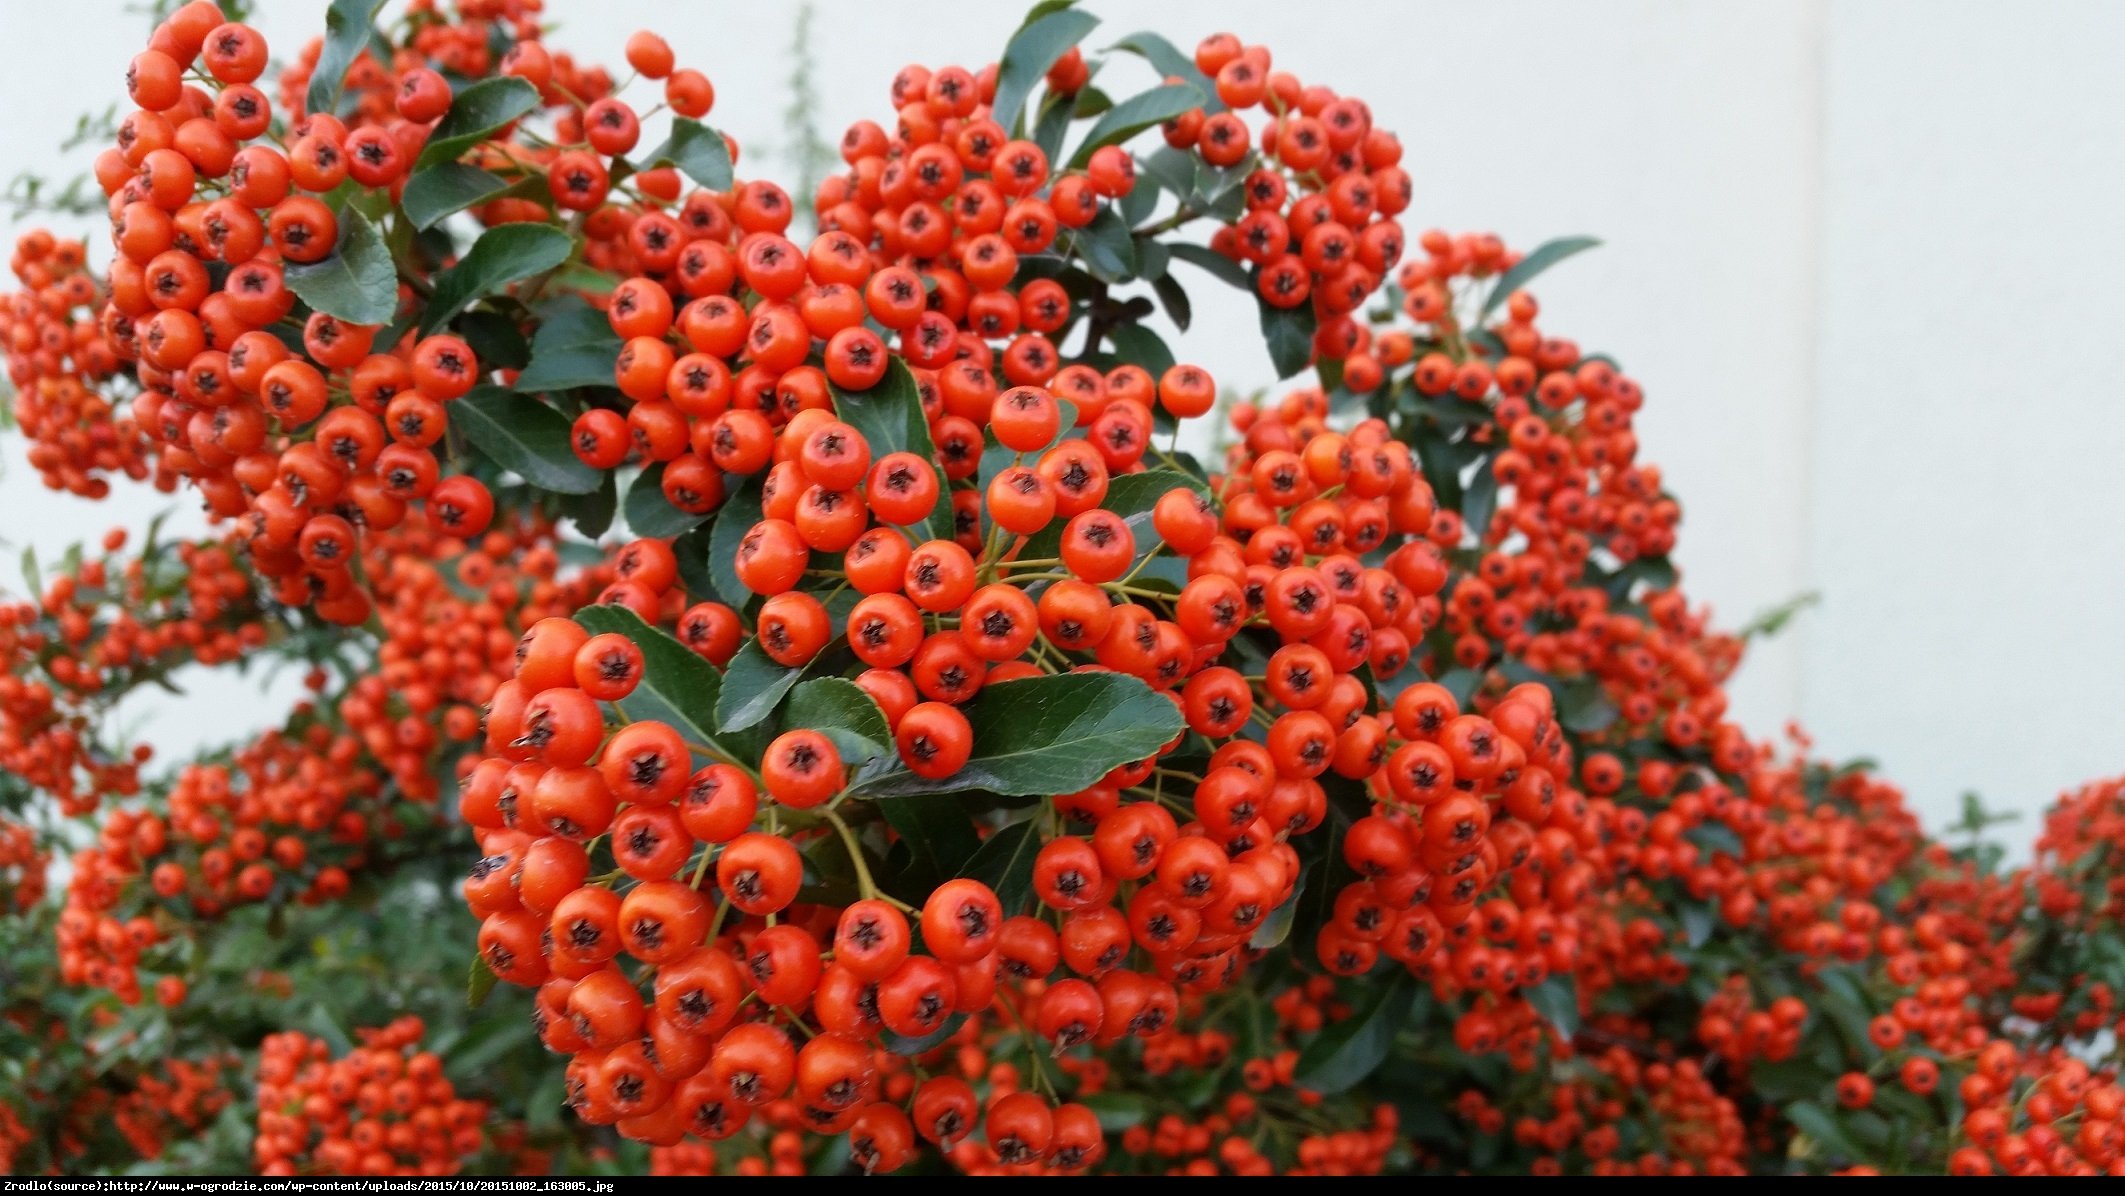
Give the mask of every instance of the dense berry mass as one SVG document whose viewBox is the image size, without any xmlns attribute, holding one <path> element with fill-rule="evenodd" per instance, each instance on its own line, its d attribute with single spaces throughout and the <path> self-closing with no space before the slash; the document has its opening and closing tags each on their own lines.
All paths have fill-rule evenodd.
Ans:
<svg viewBox="0 0 2125 1196">
<path fill-rule="evenodd" d="M 1745 647 L 1684 595 L 1672 561 L 1682 512 L 1633 430 L 1646 393 L 1617 363 L 1556 334 L 1526 284 L 1576 243 L 1519 254 L 1491 235 L 1405 234 L 1413 168 L 1366 103 L 1280 69 L 1268 48 L 1216 33 L 1186 53 L 1148 32 L 1094 52 L 1089 13 L 1045 3 L 989 65 L 904 66 L 812 196 L 740 174 L 710 78 L 646 30 L 611 72 L 548 45 L 536 0 L 416 0 L 395 16 L 336 0 L 327 32 L 275 73 L 260 33 L 199 0 L 170 11 L 126 72 L 128 103 L 95 165 L 109 236 L 21 238 L 0 329 L 28 461 L 52 490 L 98 499 L 123 481 L 196 496 L 215 530 L 191 541 L 117 531 L 0 610 L 0 924 L 23 958 L 0 960 L 1 1163 L 48 1172 L 159 1158 L 280 1175 L 515 1171 L 1334 1174 L 1414 1173 L 2125 1172 L 2125 1096 L 2116 1074 L 2125 787 L 2098 782 L 2061 801 L 2025 869 L 1927 839 L 1891 784 L 1737 726 L 1723 690 Z M 167 769 L 119 723 L 116 701 L 178 668 L 296 662 L 310 695 L 272 731 Z M 1234 393 L 1262 364 L 1180 362 L 1150 317 L 1185 331 L 1200 283 L 1237 286 L 1256 309 L 1278 390 Z"/>
</svg>

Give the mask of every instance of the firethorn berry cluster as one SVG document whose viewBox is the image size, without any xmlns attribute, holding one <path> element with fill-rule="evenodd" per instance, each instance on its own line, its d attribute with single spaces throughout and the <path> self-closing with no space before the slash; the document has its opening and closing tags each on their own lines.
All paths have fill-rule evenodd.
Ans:
<svg viewBox="0 0 2125 1196">
<path fill-rule="evenodd" d="M 11 1175 L 77 1171 L 104 1158 L 125 1157 L 151 1162 L 163 1158 L 171 1147 L 194 1140 L 235 1102 L 240 1069 L 235 1052 L 223 1050 L 182 1057 L 165 1052 L 145 1062 L 119 1058 L 129 1034 L 115 1034 L 102 1017 L 79 1029 L 104 1040 L 103 1049 L 79 1036 L 53 1008 L 21 990 L 10 990 L 9 1002 L 0 1014 L 0 1037 L 19 1037 L 37 1044 L 37 1053 L 20 1055 L 6 1095 L 0 1098 L 0 1165 Z M 96 1077 L 84 1085 L 84 1072 Z"/>
<path fill-rule="evenodd" d="M 258 1049 L 258 1131 L 252 1154 L 261 1174 L 449 1175 L 457 1172 L 464 1157 L 479 1151 L 488 1110 L 483 1102 L 459 1098 L 435 1053 L 415 1051 L 425 1032 L 420 1019 L 407 1016 L 381 1028 L 361 1031 L 361 1046 L 336 1059 L 326 1043 L 293 1030 L 269 1036 Z"/>
<path fill-rule="evenodd" d="M 1739 727 L 1724 692 L 1746 644 L 1685 595 L 1673 563 L 1682 509 L 1638 444 L 1639 380 L 1556 331 L 1527 284 L 1585 241 L 1515 252 L 1493 235 L 1403 230 L 1414 180 L 1366 103 L 1276 68 L 1269 49 L 1216 33 L 1187 53 L 1152 32 L 1084 50 L 1097 18 L 1070 4 L 1039 6 L 993 64 L 900 69 L 887 120 L 848 126 L 838 169 L 806 197 L 738 172 L 709 77 L 645 30 L 615 73 L 548 45 L 536 0 L 418 0 L 379 26 L 374 2 L 333 0 L 326 33 L 277 67 L 257 30 L 199 0 L 165 15 L 125 76 L 129 106 L 96 164 L 109 238 L 20 237 L 0 337 L 30 463 L 48 487 L 94 499 L 123 479 L 196 492 L 216 530 L 203 539 L 69 557 L 0 615 L 0 974 L 11 994 L 0 1028 L 0 1163 L 57 1170 L 182 1150 L 181 1165 L 287 1174 L 624 1169 L 662 1174 L 1358 1174 L 2125 1173 L 2125 1100 L 2115 1048 L 2125 987 L 2125 782 L 2095 783 L 2060 800 L 2026 868 L 1929 839 L 1893 784 Z M 300 666 L 309 695 L 269 731 L 165 769 L 117 723 L 118 702 L 185 664 Z M 1257 364 L 1183 362 L 1146 317 L 1186 330 L 1199 275 L 1255 305 L 1278 391 L 1222 394 Z M 248 1145 L 215 1138 L 235 1050 L 256 1082 Z M 347 961 L 339 944 L 408 910 L 404 959 Z M 336 1059 L 324 1023 L 372 1020 L 416 1008 Z M 473 954 L 469 1001 L 429 999 Z M 437 906 L 441 866 L 472 867 Z"/>
<path fill-rule="evenodd" d="M 0 678 L 0 766 L 22 782 L 55 796 L 65 814 L 89 813 L 105 796 L 137 793 L 140 767 L 151 757 L 147 746 L 116 752 L 99 741 L 98 727 L 109 702 L 133 686 L 158 679 L 188 660 L 210 665 L 234 661 L 262 640 L 252 582 L 228 549 L 216 544 L 149 545 L 144 554 L 127 560 L 116 555 L 126 542 L 123 531 L 112 531 L 103 542 L 109 556 L 79 562 L 77 569 L 54 576 L 38 601 L 0 605 L 0 654 L 9 668 Z"/>
<path fill-rule="evenodd" d="M 0 817 L 0 909 L 8 909 L 18 913 L 27 913 L 43 901 L 47 888 L 47 872 L 49 853 L 40 846 L 37 835 L 29 826 Z"/>
</svg>

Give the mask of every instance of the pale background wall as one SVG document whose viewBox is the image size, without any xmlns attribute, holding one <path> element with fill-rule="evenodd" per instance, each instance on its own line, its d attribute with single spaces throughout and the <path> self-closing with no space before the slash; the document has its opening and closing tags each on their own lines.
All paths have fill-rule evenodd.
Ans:
<svg viewBox="0 0 2125 1196">
<path fill-rule="evenodd" d="M 1554 329 L 1616 356 L 1649 388 L 1642 438 L 1688 509 L 1681 559 L 1693 591 L 1732 623 L 1808 589 L 1824 597 L 1781 638 L 1759 645 L 1735 690 L 1737 709 L 1762 732 L 1797 714 L 1830 753 L 1875 755 L 1940 826 L 1969 786 L 1997 804 L 2035 810 L 2075 780 L 2125 769 L 2125 621 L 2109 618 L 2125 582 L 2125 518 L 2113 465 L 2125 455 L 2125 349 L 2116 186 L 2125 175 L 2125 7 L 2107 3 L 1848 0 L 1421 3 L 1091 0 L 1105 21 L 1088 46 L 1149 25 L 1185 47 L 1215 28 L 1273 45 L 1279 66 L 1364 97 L 1404 141 L 1418 189 L 1410 228 L 1493 229 L 1523 248 L 1557 234 L 1595 233 L 1608 244 L 1547 276 L 1539 289 Z M 793 5 L 548 0 L 560 46 L 614 64 L 629 31 L 654 25 L 717 83 L 716 123 L 779 174 Z M 80 110 L 115 95 L 143 24 L 120 0 L 0 1 L 0 43 L 14 50 L 0 85 L 0 177 L 29 166 L 59 174 L 52 152 Z M 825 0 L 814 26 L 815 79 L 828 138 L 858 116 L 887 120 L 886 81 L 903 62 L 976 65 L 997 53 L 1020 16 L 1017 4 L 962 0 Z M 162 496 L 129 494 L 97 507 L 45 494 L 19 463 L 0 474 L 0 537 L 47 552 L 163 507 Z M 1247 301 L 1205 282 L 1182 354 L 1241 386 L 1269 381 Z M 279 702 L 219 678 L 146 710 L 169 746 L 276 719 Z M 322 0 L 261 0 L 258 21 L 283 55 L 319 24 Z"/>
</svg>

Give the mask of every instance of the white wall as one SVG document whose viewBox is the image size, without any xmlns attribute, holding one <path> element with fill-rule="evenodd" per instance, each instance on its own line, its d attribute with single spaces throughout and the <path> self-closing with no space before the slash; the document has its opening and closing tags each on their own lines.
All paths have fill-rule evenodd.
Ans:
<svg viewBox="0 0 2125 1196">
<path fill-rule="evenodd" d="M 1737 710 L 1760 731 L 1799 713 L 1831 752 L 1876 754 L 1940 822 L 1965 784 L 2032 810 L 2068 781 L 2122 767 L 2105 753 L 2119 720 L 2119 630 L 2091 624 L 2125 568 L 2105 464 L 2125 435 L 2125 415 L 2102 383 L 2117 374 L 2104 326 L 2121 304 L 2103 289 L 2122 232 L 2101 207 L 2119 170 L 2120 88 L 2102 60 L 2125 31 L 2125 8 L 1956 4 L 1511 0 L 1482 4 L 1189 0 L 1155 5 L 1090 0 L 1105 20 L 1091 47 L 1149 25 L 1185 47 L 1215 28 L 1273 45 L 1279 66 L 1363 97 L 1406 144 L 1417 191 L 1411 228 L 1489 229 L 1526 248 L 1556 234 L 1595 233 L 1607 247 L 1562 266 L 1539 287 L 1552 329 L 1614 354 L 1649 388 L 1641 435 L 1688 512 L 1681 558 L 1693 593 L 1733 624 L 1810 587 L 1825 599 L 1783 638 L 1760 646 L 1735 689 Z M 618 62 L 628 32 L 652 24 L 717 82 L 716 122 L 761 163 L 782 136 L 792 6 L 548 0 L 559 43 L 594 61 Z M 0 173 L 43 162 L 89 96 L 114 96 L 140 20 L 110 0 L 54 8 L 0 0 L 0 44 L 36 48 L 0 77 Z M 1009 2 L 820 3 L 813 50 L 827 136 L 857 117 L 886 118 L 886 81 L 903 62 L 978 64 L 995 55 L 1020 14 Z M 0 476 L 0 537 L 57 547 L 158 505 L 130 497 L 97 509 L 43 494 L 19 466 Z M 1182 353 L 1242 387 L 1269 381 L 1246 299 L 1204 281 Z M 283 54 L 316 22 L 321 2 L 264 0 L 260 22 Z M 1125 61 L 1110 69 L 1148 85 L 1145 67 Z"/>
</svg>

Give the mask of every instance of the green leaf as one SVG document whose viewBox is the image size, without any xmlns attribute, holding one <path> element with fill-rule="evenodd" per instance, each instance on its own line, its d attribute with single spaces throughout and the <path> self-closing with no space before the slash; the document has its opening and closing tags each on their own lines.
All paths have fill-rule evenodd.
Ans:
<svg viewBox="0 0 2125 1196">
<path fill-rule="evenodd" d="M 800 683 L 790 693 L 785 713 L 786 726 L 816 729 L 834 743 L 852 777 L 887 761 L 898 762 L 884 714 L 874 699 L 854 682 L 838 677 L 820 677 Z"/>
<path fill-rule="evenodd" d="M 516 388 L 528 392 L 546 392 L 614 384 L 616 365 L 623 341 L 612 329 L 607 316 L 573 295 L 546 306 L 541 313 L 542 321 L 532 339 L 530 365 L 516 378 Z"/>
<path fill-rule="evenodd" d="M 1580 1025 L 1580 1011 L 1574 982 L 1569 975 L 1560 973 L 1551 975 L 1538 985 L 1525 989 L 1523 994 L 1534 1007 L 1553 1027 L 1560 1041 L 1569 1042 L 1576 1034 Z"/>
<path fill-rule="evenodd" d="M 716 591 L 727 605 L 740 610 L 753 598 L 752 593 L 737 576 L 735 565 L 739 546 L 745 536 L 762 518 L 761 480 L 757 476 L 747 478 L 730 493 L 717 513 L 709 535 L 707 567 Z"/>
<path fill-rule="evenodd" d="M 1107 334 L 1117 355 L 1121 360 L 1143 367 L 1155 381 L 1176 363 L 1171 350 L 1157 333 L 1139 323 L 1122 324 Z"/>
<path fill-rule="evenodd" d="M 1027 819 L 996 830 L 958 869 L 958 874 L 987 884 L 996 895 L 1006 918 L 1031 908 L 1033 900 L 1033 869 L 1042 842 L 1036 819 Z"/>
<path fill-rule="evenodd" d="M 1241 290 L 1253 293 L 1255 284 L 1246 268 L 1232 259 L 1205 246 L 1184 242 L 1169 244 L 1168 249 L 1173 257 L 1190 263 Z"/>
<path fill-rule="evenodd" d="M 1184 288 L 1168 273 L 1162 273 L 1153 279 L 1153 289 L 1168 317 L 1179 331 L 1186 333 L 1192 321 L 1192 304 Z"/>
<path fill-rule="evenodd" d="M 1683 904 L 1680 910 L 1680 917 L 1688 946 L 1694 949 L 1702 946 L 1711 936 L 1716 927 L 1717 913 L 1710 902 L 1691 901 Z"/>
<path fill-rule="evenodd" d="M 894 452 L 911 452 L 929 464 L 934 474 L 936 451 L 916 380 L 900 357 L 891 357 L 884 379 L 867 391 L 854 392 L 832 387 L 836 416 L 863 434 L 874 460 Z M 939 501 L 923 521 L 909 528 L 917 543 L 934 539 L 951 539 L 954 533 L 948 485 L 939 474 Z"/>
<path fill-rule="evenodd" d="M 610 472 L 604 472 L 597 489 L 586 495 L 564 495 L 559 504 L 561 515 L 574 523 L 577 533 L 589 539 L 595 540 L 603 536 L 611 527 L 617 508 L 617 495 L 615 475 Z"/>
<path fill-rule="evenodd" d="M 1708 854 L 1726 853 L 1737 860 L 1746 860 L 1747 854 L 1743 842 L 1733 830 L 1723 824 L 1707 822 L 1683 832 L 1683 837 Z"/>
<path fill-rule="evenodd" d="M 887 884 L 888 890 L 909 901 L 920 901 L 938 885 L 958 874 L 962 865 L 982 847 L 964 806 L 955 798 L 934 794 L 916 794 L 877 803 L 877 808 L 899 837 L 899 844 L 906 854 L 906 864 Z"/>
<path fill-rule="evenodd" d="M 1168 470 L 1150 470 L 1142 473 L 1121 475 L 1110 478 L 1107 494 L 1100 504 L 1100 508 L 1122 515 L 1136 541 L 1136 555 L 1131 567 L 1160 544 L 1151 515 L 1159 499 L 1170 490 L 1186 488 L 1207 496 L 1208 486 L 1192 476 Z M 1029 538 L 1018 554 L 1020 558 L 1030 560 L 1054 558 L 1059 555 L 1064 521 L 1058 520 Z"/>
<path fill-rule="evenodd" d="M 1548 241 L 1526 255 L 1513 267 L 1500 276 L 1482 304 L 1479 318 L 1486 317 L 1515 292 L 1523 288 L 1536 276 L 1564 259 L 1602 244 L 1597 238 L 1586 236 L 1572 236 Z"/>
<path fill-rule="evenodd" d="M 1418 427 L 1413 438 L 1413 446 L 1417 452 L 1421 468 L 1440 505 L 1458 511 L 1462 506 L 1463 498 L 1458 469 L 1453 463 L 1454 445 L 1440 429 L 1427 425 Z"/>
<path fill-rule="evenodd" d="M 712 748 L 729 759 L 750 766 L 756 764 L 764 744 L 758 735 L 712 734 L 709 721 L 720 699 L 724 679 L 711 664 L 673 637 L 645 623 L 631 611 L 615 605 L 591 605 L 578 612 L 575 619 L 594 635 L 613 631 L 626 636 L 644 652 L 644 673 L 635 690 L 619 704 L 631 719 L 661 721 L 680 731 L 690 742 Z"/>
<path fill-rule="evenodd" d="M 437 277 L 419 330 L 425 336 L 444 326 L 449 320 L 478 300 L 499 293 L 512 284 L 557 268 L 570 258 L 575 241 L 566 231 L 546 224 L 510 223 L 488 229 L 460 261 Z"/>
<path fill-rule="evenodd" d="M 695 120 L 681 117 L 673 119 L 671 135 L 649 154 L 642 169 L 650 169 L 662 165 L 673 165 L 699 185 L 713 191 L 729 191 L 733 185 L 733 167 L 728 144 L 720 132 Z"/>
<path fill-rule="evenodd" d="M 1212 80 L 1200 70 L 1191 56 L 1180 51 L 1166 38 L 1156 33 L 1144 31 L 1131 34 L 1110 46 L 1109 50 L 1119 50 L 1135 54 L 1145 59 L 1162 77 L 1177 78 L 1196 87 L 1204 98 L 1202 105 L 1210 114 L 1225 111 L 1226 107 L 1217 96 Z"/>
<path fill-rule="evenodd" d="M 1039 18 L 1016 33 L 1007 45 L 1000 64 L 991 115 L 1006 130 L 1016 129 L 1027 97 L 1050 68 L 1098 24 L 1098 18 L 1076 9 L 1063 9 Z"/>
<path fill-rule="evenodd" d="M 1809 1101 L 1798 1101 L 1786 1107 L 1786 1116 L 1796 1129 L 1827 1151 L 1832 1160 L 1854 1162 L 1865 1161 L 1870 1156 L 1849 1135 L 1837 1117 L 1815 1102 Z"/>
<path fill-rule="evenodd" d="M 1260 329 L 1279 379 L 1290 378 L 1304 370 L 1312 359 L 1317 321 L 1310 302 L 1289 308 L 1279 308 L 1258 297 Z"/>
<path fill-rule="evenodd" d="M 769 716 L 802 675 L 803 669 L 782 666 L 767 656 L 756 637 L 746 641 L 728 664 L 724 676 L 725 686 L 715 705 L 715 725 L 720 732 L 740 730 L 760 724 Z"/>
<path fill-rule="evenodd" d="M 976 790 L 1008 796 L 1046 796 L 1074 792 L 1090 785 L 1118 765 L 1144 759 L 1181 733 L 1185 725 L 1175 705 L 1134 677 L 1116 673 L 1075 673 L 1004 681 L 986 686 L 964 709 L 973 730 L 973 756 L 958 773 L 934 782 L 907 772 L 892 772 L 858 788 L 865 797 L 886 798 L 914 793 L 940 793 Z"/>
<path fill-rule="evenodd" d="M 583 462 L 570 447 L 570 423 L 563 415 L 534 398 L 499 386 L 486 385 L 475 388 L 451 406 L 451 423 L 497 464 L 522 476 L 539 489 L 573 495 L 591 494 L 598 490 L 605 473 Z"/>
<path fill-rule="evenodd" d="M 439 163 L 452 162 L 502 128 L 539 107 L 538 91 L 530 82 L 511 76 L 500 76 L 469 85 L 454 96 L 449 109 L 431 133 L 416 162 L 417 174 Z"/>
<path fill-rule="evenodd" d="M 484 367 L 521 370 L 528 364 L 529 345 L 513 319 L 498 312 L 474 309 L 459 316 L 454 326 L 472 349 Z"/>
<path fill-rule="evenodd" d="M 1147 1121 L 1150 1115 L 1150 1102 L 1146 1096 L 1131 1093 L 1100 1092 L 1082 1095 L 1078 1102 L 1092 1110 L 1098 1119 L 1102 1131 L 1111 1134 L 1124 1132 Z"/>
<path fill-rule="evenodd" d="M 1347 1018 L 1332 1024 L 1302 1050 L 1296 1069 L 1296 1086 L 1327 1095 L 1342 1093 L 1363 1081 L 1381 1066 L 1391 1051 L 1397 1031 L 1407 1017 L 1415 995 L 1414 982 L 1405 970 L 1397 968 L 1388 980 L 1363 984 L 1358 1004 Z"/>
<path fill-rule="evenodd" d="M 1068 97 L 1050 95 L 1045 100 L 1030 138 L 1042 151 L 1049 162 L 1058 162 L 1061 157 L 1063 140 L 1074 117 L 1074 105 Z"/>
<path fill-rule="evenodd" d="M 1191 83 L 1181 82 L 1164 84 L 1119 103 L 1100 116 L 1069 160 L 1069 169 L 1082 169 L 1097 150 L 1109 145 L 1123 144 L 1145 130 L 1203 106 L 1204 91 Z"/>
<path fill-rule="evenodd" d="M 1282 946 L 1290 937 L 1296 922 L 1308 884 L 1308 874 L 1301 871 L 1291 896 L 1273 908 L 1261 919 L 1247 945 L 1251 950 L 1266 951 Z M 1301 947 L 1311 945 L 1302 941 Z"/>
<path fill-rule="evenodd" d="M 887 1030 L 881 1035 L 880 1042 L 891 1052 L 906 1057 L 914 1057 L 926 1054 L 946 1043 L 962 1028 L 969 1016 L 964 1013 L 956 1013 L 929 1034 L 916 1038 L 910 1038 Z"/>
<path fill-rule="evenodd" d="M 673 506 L 663 493 L 661 485 L 665 464 L 658 461 L 646 467 L 629 486 L 622 505 L 628 527 L 636 536 L 662 538 L 680 535 L 704 521 L 709 516 L 691 514 Z"/>
<path fill-rule="evenodd" d="M 375 326 L 389 323 L 398 306 L 398 279 L 390 253 L 375 225 L 350 203 L 338 211 L 338 240 L 332 255 L 316 263 L 288 265 L 283 272 L 287 287 L 310 308 L 355 324 Z"/>
<path fill-rule="evenodd" d="M 325 16 L 325 35 L 317 62 L 312 72 L 305 98 L 305 110 L 312 114 L 335 114 L 344 85 L 346 74 L 370 39 L 374 17 L 383 5 L 383 0 L 331 0 Z"/>
<path fill-rule="evenodd" d="M 1620 712 L 1604 693 L 1598 682 L 1589 679 L 1563 687 L 1557 696 L 1559 722 L 1567 730 L 1582 734 L 1594 734 L 1606 729 L 1620 716 Z"/>
<path fill-rule="evenodd" d="M 1072 234 L 1071 245 L 1094 277 L 1111 284 L 1133 278 L 1138 266 L 1136 243 L 1127 225 L 1111 205 L 1102 208 L 1090 223 Z"/>
<path fill-rule="evenodd" d="M 483 1006 L 496 986 L 498 979 L 485 963 L 483 957 L 475 953 L 468 973 L 467 996 L 467 1008 L 477 1010 Z"/>
<path fill-rule="evenodd" d="M 400 208 L 415 229 L 428 229 L 450 216 L 498 197 L 513 186 L 510 181 L 474 166 L 456 162 L 441 162 L 416 172 L 408 181 L 400 198 Z"/>
<path fill-rule="evenodd" d="M 716 517 L 695 527 L 676 539 L 672 546 L 676 560 L 679 578 L 689 597 L 696 601 L 725 601 L 717 586 L 710 562 L 711 543 L 714 529 L 722 513 L 720 509 Z"/>
<path fill-rule="evenodd" d="M 1488 532 L 1496 510 L 1498 495 L 1498 483 L 1490 459 L 1485 459 L 1464 487 L 1462 513 L 1467 531 L 1480 538 Z"/>
</svg>

